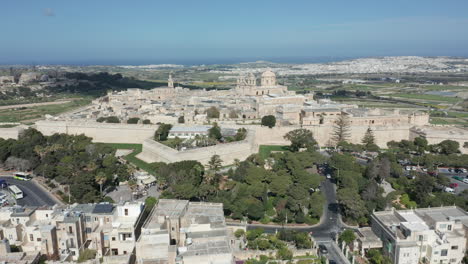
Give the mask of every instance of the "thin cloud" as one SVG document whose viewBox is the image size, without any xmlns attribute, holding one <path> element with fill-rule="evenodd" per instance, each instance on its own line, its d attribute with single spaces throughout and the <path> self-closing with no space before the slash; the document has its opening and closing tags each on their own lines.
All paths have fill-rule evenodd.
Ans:
<svg viewBox="0 0 468 264">
<path fill-rule="evenodd" d="M 55 16 L 54 10 L 51 8 L 45 8 L 43 11 L 43 15 L 48 17 L 52 17 Z"/>
</svg>

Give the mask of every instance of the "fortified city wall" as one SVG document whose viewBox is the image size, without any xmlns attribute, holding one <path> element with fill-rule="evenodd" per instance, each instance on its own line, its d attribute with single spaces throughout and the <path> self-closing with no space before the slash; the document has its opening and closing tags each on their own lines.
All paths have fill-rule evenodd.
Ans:
<svg viewBox="0 0 468 264">
<path fill-rule="evenodd" d="M 458 142 L 460 146 L 460 152 L 463 154 L 468 154 L 468 148 L 464 147 L 465 142 L 468 142 L 468 130 L 452 126 L 425 126 L 421 127 L 415 127 L 411 128 L 410 133 L 410 140 L 414 140 L 414 138 L 419 137 L 425 137 L 429 144 L 437 144 L 445 140 L 452 140 Z"/>
<path fill-rule="evenodd" d="M 102 123 L 91 121 L 55 121 L 43 120 L 36 122 L 35 128 L 45 135 L 51 135 L 55 133 L 64 133 L 74 135 L 84 134 L 85 135 L 92 138 L 94 142 L 111 143 L 126 143 L 141 144 L 144 140 L 153 136 L 159 125 L 122 124 Z"/>
<path fill-rule="evenodd" d="M 196 160 L 205 165 L 209 163 L 208 162 L 213 155 L 219 155 L 224 165 L 232 164 L 235 159 L 244 160 L 250 155 L 258 152 L 258 146 L 255 142 L 255 131 L 251 130 L 248 130 L 247 137 L 242 141 L 220 144 L 212 146 L 181 151 L 176 150 L 165 145 L 155 141 L 151 138 L 146 139 L 143 143 L 143 151 L 136 157 L 148 163 L 155 162 L 164 162 L 168 163 L 186 160 Z"/>
</svg>

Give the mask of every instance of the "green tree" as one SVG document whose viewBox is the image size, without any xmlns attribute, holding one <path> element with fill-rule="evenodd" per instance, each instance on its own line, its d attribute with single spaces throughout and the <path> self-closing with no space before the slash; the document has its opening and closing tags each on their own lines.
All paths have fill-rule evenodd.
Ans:
<svg viewBox="0 0 468 264">
<path fill-rule="evenodd" d="M 291 142 L 290 149 L 292 151 L 297 151 L 302 148 L 306 148 L 312 150 L 316 148 L 317 143 L 313 136 L 312 132 L 310 130 L 306 129 L 297 129 L 289 132 L 283 137 Z"/>
<path fill-rule="evenodd" d="M 209 169 L 215 172 L 218 172 L 222 166 L 222 161 L 219 155 L 213 155 L 210 159 L 208 163 L 209 167 Z"/>
<path fill-rule="evenodd" d="M 348 188 L 343 188 L 338 190 L 337 195 L 338 200 L 343 211 L 344 216 L 354 221 L 358 221 L 362 218 L 367 214 L 367 210 L 364 203 L 356 189 Z"/>
<path fill-rule="evenodd" d="M 128 124 L 137 124 L 139 122 L 140 118 L 136 117 L 132 117 L 134 118 L 129 118 L 127 121 Z"/>
<path fill-rule="evenodd" d="M 209 138 L 215 139 L 219 141 L 220 140 L 222 139 L 221 128 L 216 124 L 218 123 L 214 123 L 212 127 L 208 130 L 208 134 Z"/>
<path fill-rule="evenodd" d="M 376 249 L 370 249 L 367 253 L 367 257 L 370 263 L 373 264 L 391 264 L 392 262 L 387 256 L 383 256 L 380 250 Z"/>
<path fill-rule="evenodd" d="M 270 128 L 274 127 L 276 124 L 276 120 L 275 116 L 271 115 L 266 115 L 268 116 L 263 116 L 261 120 L 261 124 L 262 126 L 266 126 Z"/>
<path fill-rule="evenodd" d="M 366 132 L 361 142 L 363 143 L 366 148 L 370 146 L 375 144 L 375 137 L 373 133 L 373 132 L 370 127 L 369 127 Z"/>
<path fill-rule="evenodd" d="M 350 125 L 349 117 L 345 114 L 342 113 L 335 121 L 334 123 L 332 135 L 332 139 L 337 145 L 341 142 L 346 141 L 348 140 L 351 134 L 350 133 L 351 128 Z"/>
<path fill-rule="evenodd" d="M 148 196 L 145 200 L 145 212 L 149 213 L 157 203 L 157 198 L 156 198 L 152 196 Z"/>
<path fill-rule="evenodd" d="M 293 253 L 287 247 L 283 247 L 283 248 L 278 249 L 277 254 L 277 258 L 283 260 L 291 260 L 293 257 Z"/>
<path fill-rule="evenodd" d="M 351 244 L 356 238 L 356 236 L 353 230 L 349 229 L 347 229 L 341 233 L 339 237 L 339 240 L 347 244 L 347 245 L 351 245 Z"/>
<path fill-rule="evenodd" d="M 235 237 L 238 239 L 244 236 L 245 234 L 245 233 L 244 229 L 237 229 L 234 233 Z"/>
<path fill-rule="evenodd" d="M 109 123 L 120 123 L 120 121 L 118 117 L 114 116 L 109 116 L 111 117 L 107 117 L 106 122 Z"/>
<path fill-rule="evenodd" d="M 460 145 L 457 141 L 449 140 L 444 140 L 438 144 L 439 150 L 440 148 L 439 153 L 443 154 L 448 155 L 461 152 L 459 150 Z"/>
<path fill-rule="evenodd" d="M 107 177 L 105 173 L 104 172 L 100 172 L 96 175 L 95 180 L 97 184 L 98 182 L 100 189 L 100 193 L 102 197 L 102 190 L 103 192 L 102 188 L 104 184 L 107 180 Z"/>
<path fill-rule="evenodd" d="M 80 254 L 77 262 L 79 263 L 89 261 L 87 260 L 91 260 L 95 258 L 97 253 L 96 250 L 88 249 L 84 249 Z"/>
<path fill-rule="evenodd" d="M 220 113 L 218 109 L 214 106 L 211 107 L 206 110 L 207 118 L 218 118 L 220 117 Z"/>
<path fill-rule="evenodd" d="M 185 119 L 184 116 L 179 116 L 178 119 L 178 123 L 182 124 L 185 123 Z"/>
<path fill-rule="evenodd" d="M 172 125 L 170 124 L 161 123 L 155 133 L 154 140 L 159 141 L 166 141 L 168 137 L 169 133 L 172 128 Z"/>
</svg>

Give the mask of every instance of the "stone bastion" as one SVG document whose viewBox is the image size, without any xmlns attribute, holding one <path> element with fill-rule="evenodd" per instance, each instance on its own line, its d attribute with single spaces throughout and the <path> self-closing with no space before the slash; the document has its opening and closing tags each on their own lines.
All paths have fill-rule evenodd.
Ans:
<svg viewBox="0 0 468 264">
<path fill-rule="evenodd" d="M 247 135 L 245 139 L 241 141 L 219 144 L 211 146 L 179 151 L 156 141 L 151 137 L 143 141 L 142 148 L 143 150 L 136 157 L 148 163 L 159 162 L 171 163 L 186 160 L 194 160 L 198 161 L 204 165 L 207 165 L 210 159 L 214 155 L 219 155 L 223 165 L 233 164 L 235 159 L 244 160 L 250 155 L 258 152 L 258 146 L 255 141 L 255 130 L 247 130 Z"/>
</svg>

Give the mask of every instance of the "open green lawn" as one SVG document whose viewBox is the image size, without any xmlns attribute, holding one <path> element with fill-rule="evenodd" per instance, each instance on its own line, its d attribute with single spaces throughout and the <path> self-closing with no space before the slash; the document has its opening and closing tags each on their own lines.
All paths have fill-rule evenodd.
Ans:
<svg viewBox="0 0 468 264">
<path fill-rule="evenodd" d="M 142 169 L 153 175 L 156 175 L 156 172 L 149 163 L 144 162 L 144 161 L 137 158 L 136 155 L 138 155 L 142 150 L 142 144 L 138 144 L 116 143 L 104 143 L 116 149 L 131 149 L 134 151 L 123 158 L 137 167 Z"/>
<path fill-rule="evenodd" d="M 398 93 L 390 95 L 394 97 L 413 99 L 425 100 L 441 102 L 455 103 L 461 100 L 460 98 L 450 97 L 440 96 L 436 95 L 424 94 L 415 94 Z"/>
<path fill-rule="evenodd" d="M 273 150 L 274 151 L 289 151 L 289 146 L 273 145 L 260 145 L 259 148 L 259 155 L 263 158 L 267 158 Z"/>
<path fill-rule="evenodd" d="M 37 119 L 43 118 L 47 114 L 51 115 L 55 115 L 75 109 L 87 105 L 92 101 L 89 99 L 78 99 L 67 103 L 61 104 L 48 105 L 28 107 L 16 108 L 4 109 L 0 110 L 0 122 L 18 122 L 26 120 Z"/>
</svg>

